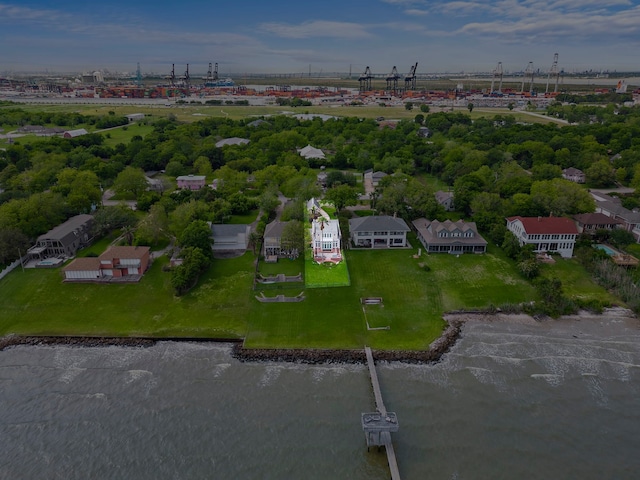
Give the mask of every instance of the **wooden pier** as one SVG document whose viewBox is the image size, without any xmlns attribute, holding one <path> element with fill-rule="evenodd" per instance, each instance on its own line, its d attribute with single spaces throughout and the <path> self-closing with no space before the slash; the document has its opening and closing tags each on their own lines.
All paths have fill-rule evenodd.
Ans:
<svg viewBox="0 0 640 480">
<path fill-rule="evenodd" d="M 363 429 L 367 437 L 367 446 L 373 445 L 384 446 L 386 452 L 392 480 L 400 480 L 399 470 L 391 437 L 391 431 L 398 431 L 398 424 L 396 415 L 392 412 L 387 412 L 382 396 L 372 353 L 370 347 L 365 347 L 365 351 L 377 410 L 376 414 L 362 414 L 362 419 Z"/>
</svg>

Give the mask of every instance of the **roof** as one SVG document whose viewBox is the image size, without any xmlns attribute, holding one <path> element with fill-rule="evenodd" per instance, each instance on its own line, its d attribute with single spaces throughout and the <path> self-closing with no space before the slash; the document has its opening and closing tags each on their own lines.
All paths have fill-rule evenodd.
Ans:
<svg viewBox="0 0 640 480">
<path fill-rule="evenodd" d="M 519 220 L 522 223 L 523 227 L 527 234 L 578 234 L 577 228 L 574 221 L 565 217 L 524 217 L 516 216 L 507 218 L 508 222 L 512 223 Z"/>
<path fill-rule="evenodd" d="M 84 135 L 88 134 L 88 131 L 85 129 L 76 129 L 74 130 L 68 130 L 64 132 L 64 135 L 68 135 L 72 137 L 75 137 Z"/>
<path fill-rule="evenodd" d="M 436 220 L 431 221 L 424 218 L 420 218 L 413 221 L 412 223 L 416 229 L 428 244 L 443 244 L 483 245 L 487 245 L 487 241 L 478 233 L 476 223 L 474 222 L 466 222 L 462 220 L 455 221 L 447 220 L 443 222 Z M 454 237 L 450 236 L 444 237 L 439 237 L 438 233 L 444 230 L 451 232 L 460 231 L 462 234 L 471 230 L 475 234 L 471 237 L 466 237 L 462 236 Z"/>
<path fill-rule="evenodd" d="M 617 224 L 622 224 L 623 222 L 608 216 L 602 213 L 587 213 L 583 214 L 577 214 L 572 217 L 582 225 L 594 225 Z"/>
<path fill-rule="evenodd" d="M 202 175 L 184 175 L 176 177 L 176 180 L 189 181 L 204 181 L 206 180 L 206 176 Z"/>
<path fill-rule="evenodd" d="M 281 237 L 284 229 L 288 222 L 278 221 L 277 220 L 268 224 L 265 229 L 263 237 Z"/>
<path fill-rule="evenodd" d="M 400 218 L 389 216 L 365 216 L 367 217 L 354 218 L 349 220 L 349 224 L 350 232 L 369 231 L 403 231 L 408 232 L 410 229 L 402 218 Z"/>
<path fill-rule="evenodd" d="M 584 175 L 584 172 L 578 169 L 573 167 L 571 167 L 564 169 L 562 172 L 563 174 L 571 176 L 576 175 Z"/>
<path fill-rule="evenodd" d="M 39 236 L 37 240 L 44 239 L 48 239 L 61 240 L 68 235 L 90 223 L 93 222 L 93 216 L 86 214 L 80 214 L 72 217 L 63 223 L 55 227 L 45 234 Z"/>
<path fill-rule="evenodd" d="M 435 192 L 435 198 L 437 202 L 442 203 L 452 198 L 453 198 L 454 194 L 453 192 L 447 191 L 440 191 L 442 190 Z"/>
<path fill-rule="evenodd" d="M 212 234 L 214 238 L 219 237 L 224 237 L 235 236 L 239 234 L 246 234 L 248 229 L 249 225 L 245 224 L 212 224 L 211 227 Z"/>
<path fill-rule="evenodd" d="M 307 146 L 299 150 L 299 154 L 304 157 L 307 158 L 325 158 L 325 155 L 323 151 L 314 147 L 310 146 L 312 145 L 307 145 Z"/>
<path fill-rule="evenodd" d="M 79 271 L 100 270 L 100 262 L 99 258 L 95 257 L 83 257 L 74 259 L 71 263 L 61 269 L 63 272 L 70 271 Z"/>
<path fill-rule="evenodd" d="M 232 137 L 230 138 L 222 139 L 215 144 L 216 147 L 221 147 L 229 145 L 238 145 L 247 144 L 251 141 L 248 139 L 236 137 Z"/>
<path fill-rule="evenodd" d="M 139 259 L 149 253 L 151 247 L 145 246 L 111 246 L 104 252 L 99 256 L 99 260 L 124 259 Z"/>
</svg>

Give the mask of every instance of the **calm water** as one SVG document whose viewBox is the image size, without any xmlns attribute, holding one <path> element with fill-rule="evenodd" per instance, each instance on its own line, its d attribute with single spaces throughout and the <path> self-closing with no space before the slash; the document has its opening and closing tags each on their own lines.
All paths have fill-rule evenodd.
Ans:
<svg viewBox="0 0 640 480">
<path fill-rule="evenodd" d="M 388 479 L 385 453 L 366 452 L 359 414 L 375 407 L 365 366 L 309 366 L 285 364 L 242 364 L 231 358 L 228 346 L 166 342 L 147 349 L 121 348 L 15 347 L 0 354 L 0 478 L 5 479 L 134 479 Z M 431 366 L 380 364 L 380 379 L 387 407 L 398 414 L 401 427 L 394 437 L 402 479 L 634 479 L 640 477 L 638 442 L 640 432 L 640 322 L 612 318 L 603 320 L 526 325 L 504 323 L 468 323 L 463 337 L 441 364 Z"/>
</svg>

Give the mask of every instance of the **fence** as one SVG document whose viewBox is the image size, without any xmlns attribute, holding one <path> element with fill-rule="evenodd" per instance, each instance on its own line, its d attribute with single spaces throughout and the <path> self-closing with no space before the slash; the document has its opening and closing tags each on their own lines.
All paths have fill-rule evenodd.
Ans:
<svg viewBox="0 0 640 480">
<path fill-rule="evenodd" d="M 0 280 L 10 273 L 12 271 L 18 266 L 20 265 L 20 258 L 12 263 L 3 270 L 0 273 Z"/>
</svg>

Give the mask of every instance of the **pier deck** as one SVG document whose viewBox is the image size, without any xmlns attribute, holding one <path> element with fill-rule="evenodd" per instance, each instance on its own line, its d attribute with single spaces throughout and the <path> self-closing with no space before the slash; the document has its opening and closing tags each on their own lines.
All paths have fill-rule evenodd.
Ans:
<svg viewBox="0 0 640 480">
<path fill-rule="evenodd" d="M 373 356 L 370 348 L 365 346 L 365 351 L 372 385 L 377 409 L 383 417 L 387 415 L 387 411 L 383 401 Z M 392 480 L 400 480 L 399 470 L 393 445 L 390 432 L 388 431 L 383 431 L 380 435 L 384 445 L 387 456 L 389 466 Z"/>
</svg>

